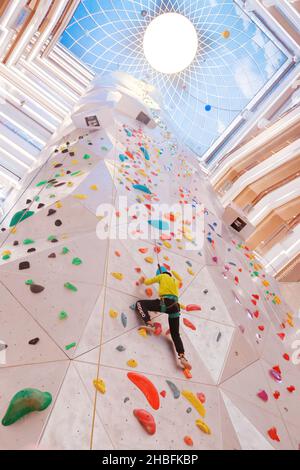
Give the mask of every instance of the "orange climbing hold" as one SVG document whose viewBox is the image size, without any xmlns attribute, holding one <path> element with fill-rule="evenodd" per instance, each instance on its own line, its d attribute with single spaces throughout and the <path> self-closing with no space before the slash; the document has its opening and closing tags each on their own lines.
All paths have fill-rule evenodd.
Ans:
<svg viewBox="0 0 300 470">
<path fill-rule="evenodd" d="M 148 297 L 152 297 L 153 293 L 153 290 L 151 288 L 147 288 L 146 290 L 145 288 L 145 292 Z"/>
<path fill-rule="evenodd" d="M 148 248 L 139 248 L 139 252 L 143 254 L 146 254 L 148 252 Z"/>
<path fill-rule="evenodd" d="M 187 379 L 191 379 L 192 377 L 192 375 L 189 369 L 185 369 L 184 368 L 183 373 Z"/>
<path fill-rule="evenodd" d="M 146 398 L 151 407 L 155 410 L 158 410 L 160 406 L 160 401 L 159 394 L 156 388 L 152 382 L 146 377 L 138 373 L 128 372 L 127 376 L 132 383 L 138 388 L 139 388 Z"/>
<path fill-rule="evenodd" d="M 145 430 L 149 435 L 154 435 L 156 431 L 156 424 L 154 419 L 152 415 L 145 410 L 141 409 L 135 409 L 133 412 L 134 415 L 138 420 Z"/>
</svg>

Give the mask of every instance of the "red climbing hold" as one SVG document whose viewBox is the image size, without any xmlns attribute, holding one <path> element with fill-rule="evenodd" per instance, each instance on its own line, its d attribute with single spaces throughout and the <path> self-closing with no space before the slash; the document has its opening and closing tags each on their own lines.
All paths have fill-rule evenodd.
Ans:
<svg viewBox="0 0 300 470">
<path fill-rule="evenodd" d="M 162 332 L 162 325 L 158 322 L 154 322 L 155 329 L 154 334 L 154 335 L 159 336 Z"/>
<path fill-rule="evenodd" d="M 275 391 L 273 394 L 274 398 L 277 400 L 278 400 L 280 396 L 280 392 L 279 391 Z"/>
<path fill-rule="evenodd" d="M 206 397 L 204 393 L 200 392 L 201 393 L 197 393 L 196 395 L 199 401 L 203 404 L 206 402 Z"/>
<path fill-rule="evenodd" d="M 188 312 L 195 311 L 199 311 L 201 310 L 201 306 L 194 304 L 190 304 L 186 306 L 186 311 Z"/>
<path fill-rule="evenodd" d="M 287 390 L 291 393 L 293 393 L 295 391 L 295 387 L 292 385 L 291 384 L 288 388 L 287 386 Z"/>
<path fill-rule="evenodd" d="M 280 442 L 280 439 L 277 433 L 277 429 L 274 427 L 270 429 L 269 428 L 268 433 L 269 436 L 272 440 Z"/>
<path fill-rule="evenodd" d="M 154 435 L 156 431 L 156 424 L 154 419 L 152 415 L 145 410 L 141 409 L 135 409 L 133 412 L 134 415 L 138 420 L 145 430 L 149 435 Z"/>
<path fill-rule="evenodd" d="M 283 333 L 278 333 L 277 336 L 282 340 L 286 339 L 285 338 L 285 334 Z"/>
<path fill-rule="evenodd" d="M 258 392 L 257 395 L 260 398 L 264 401 L 267 402 L 268 400 L 268 396 L 265 390 L 262 390 Z"/>
<path fill-rule="evenodd" d="M 164 399 L 166 396 L 166 391 L 164 390 L 163 389 L 160 393 L 160 394 Z"/>
<path fill-rule="evenodd" d="M 185 436 L 184 439 L 185 444 L 189 446 L 193 446 L 193 441 L 191 437 L 189 436 Z"/>
<path fill-rule="evenodd" d="M 160 406 L 160 400 L 159 395 L 157 390 L 153 384 L 149 379 L 142 375 L 137 373 L 132 372 L 128 372 L 127 376 L 136 387 L 140 389 L 140 391 L 144 394 L 150 405 L 154 410 L 158 410 Z"/>
<path fill-rule="evenodd" d="M 286 361 L 289 361 L 290 360 L 290 356 L 286 353 L 285 354 L 284 352 L 283 357 Z"/>
<path fill-rule="evenodd" d="M 193 323 L 191 323 L 188 319 L 184 318 L 183 321 L 184 325 L 189 328 L 193 330 L 196 330 L 196 328 Z"/>
</svg>

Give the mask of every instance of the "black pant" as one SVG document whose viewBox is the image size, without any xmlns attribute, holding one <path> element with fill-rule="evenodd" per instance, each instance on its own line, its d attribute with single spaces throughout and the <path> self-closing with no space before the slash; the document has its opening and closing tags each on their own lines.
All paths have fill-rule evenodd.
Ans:
<svg viewBox="0 0 300 470">
<path fill-rule="evenodd" d="M 180 307 L 178 303 L 171 299 L 165 298 L 163 301 L 165 305 L 165 309 L 160 299 L 150 300 L 141 300 L 136 303 L 136 310 L 140 316 L 141 316 L 145 323 L 148 323 L 151 319 L 149 311 L 157 312 L 161 312 L 169 314 L 176 313 L 180 311 Z M 184 347 L 179 333 L 180 321 L 180 317 L 173 318 L 169 316 L 169 321 L 170 333 L 177 352 L 179 354 L 184 354 Z"/>
</svg>

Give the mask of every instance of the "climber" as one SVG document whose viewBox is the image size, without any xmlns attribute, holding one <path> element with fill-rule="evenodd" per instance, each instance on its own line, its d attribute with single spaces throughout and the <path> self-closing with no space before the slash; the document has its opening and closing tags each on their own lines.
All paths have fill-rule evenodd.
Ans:
<svg viewBox="0 0 300 470">
<path fill-rule="evenodd" d="M 149 311 L 167 313 L 169 322 L 170 332 L 175 347 L 178 354 L 178 358 L 182 366 L 186 369 L 190 369 L 192 368 L 184 354 L 184 347 L 179 333 L 180 321 L 180 306 L 178 302 L 178 295 L 179 283 L 165 267 L 158 265 L 158 269 L 155 277 L 147 279 L 143 277 L 140 278 L 140 282 L 146 285 L 150 285 L 155 283 L 159 283 L 159 293 L 160 299 L 150 300 L 139 300 L 136 304 L 136 312 L 140 315 L 147 326 L 148 330 L 156 334 L 156 326 L 151 320 L 149 313 Z"/>
</svg>

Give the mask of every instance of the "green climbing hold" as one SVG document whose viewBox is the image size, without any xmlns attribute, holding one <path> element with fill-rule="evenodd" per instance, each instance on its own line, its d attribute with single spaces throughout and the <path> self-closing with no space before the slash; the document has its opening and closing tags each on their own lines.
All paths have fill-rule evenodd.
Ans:
<svg viewBox="0 0 300 470">
<path fill-rule="evenodd" d="M 83 158 L 84 160 L 88 160 L 92 157 L 88 154 L 85 154 Z"/>
<path fill-rule="evenodd" d="M 71 349 L 76 347 L 76 342 L 75 342 L 73 343 L 72 343 L 68 345 L 65 346 L 65 348 L 67 351 Z"/>
<path fill-rule="evenodd" d="M 34 240 L 30 239 L 25 239 L 23 242 L 24 245 L 27 245 L 35 243 Z"/>
<path fill-rule="evenodd" d="M 77 287 L 72 284 L 68 282 L 64 284 L 64 287 L 71 291 L 76 292 L 77 292 L 78 288 L 77 290 Z"/>
<path fill-rule="evenodd" d="M 28 285 L 33 285 L 34 283 L 34 281 L 30 279 L 30 280 L 25 281 L 25 284 Z"/>
<path fill-rule="evenodd" d="M 62 320 L 64 320 L 68 318 L 68 316 L 67 312 L 63 311 L 61 311 L 59 315 L 59 319 Z"/>
<path fill-rule="evenodd" d="M 76 257 L 72 260 L 72 264 L 76 266 L 78 266 L 82 264 L 82 260 L 80 258 Z"/>
<path fill-rule="evenodd" d="M 2 259 L 3 260 L 5 261 L 10 259 L 10 255 L 7 254 L 3 256 Z"/>
<path fill-rule="evenodd" d="M 33 211 L 29 211 L 25 209 L 24 210 L 17 212 L 13 217 L 11 221 L 9 226 L 12 227 L 16 226 L 17 224 L 34 215 L 34 213 Z"/>
<path fill-rule="evenodd" d="M 40 390 L 28 388 L 20 391 L 13 397 L 10 403 L 6 413 L 2 421 L 2 426 L 9 426 L 13 424 L 20 419 L 26 415 L 34 411 L 43 411 L 50 405 L 52 401 L 52 397 L 50 393 L 46 392 L 41 392 Z"/>
<path fill-rule="evenodd" d="M 70 250 L 66 247 L 63 247 L 62 252 L 62 254 L 68 254 Z"/>
<path fill-rule="evenodd" d="M 47 184 L 49 182 L 46 180 L 44 181 L 42 181 L 37 184 L 36 187 L 39 187 Z"/>
</svg>

